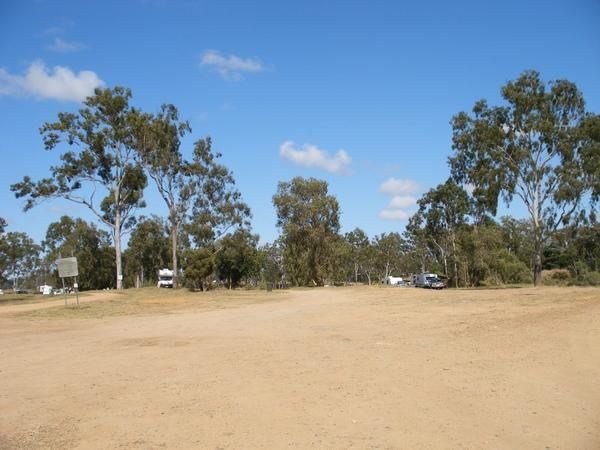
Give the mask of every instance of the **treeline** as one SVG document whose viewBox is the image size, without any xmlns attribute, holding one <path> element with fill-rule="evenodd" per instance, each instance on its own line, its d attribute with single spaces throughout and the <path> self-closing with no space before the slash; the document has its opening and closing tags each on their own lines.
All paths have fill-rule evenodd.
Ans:
<svg viewBox="0 0 600 450">
<path fill-rule="evenodd" d="M 38 245 L 23 233 L 7 232 L 3 221 L 0 244 L 2 276 L 16 287 L 20 281 L 55 273 L 54 262 L 59 255 L 79 257 L 82 288 L 129 287 L 155 284 L 159 267 L 169 267 L 175 270 L 176 282 L 197 290 L 219 285 L 231 287 L 271 283 L 278 286 L 339 284 L 348 282 L 377 283 L 389 275 L 401 276 L 428 270 L 444 276 L 449 286 L 475 286 L 533 282 L 599 284 L 600 230 L 596 213 L 600 192 L 600 116 L 586 111 L 583 97 L 574 84 L 564 79 L 545 84 L 537 72 L 529 71 L 502 87 L 503 106 L 489 106 L 485 100 L 477 101 L 470 113 L 461 112 L 452 118 L 452 150 L 447 181 L 425 193 L 417 202 L 418 208 L 403 233 L 386 233 L 371 237 L 359 228 L 343 235 L 340 231 L 340 207 L 325 181 L 299 177 L 279 184 L 273 197 L 280 237 L 273 243 L 262 246 L 250 226 L 251 213 L 235 186 L 233 174 L 221 163 L 209 137 L 196 140 L 190 160 L 183 157 L 180 139 L 192 130 L 173 105 L 163 105 L 157 113 L 147 113 L 129 105 L 132 93 L 125 88 L 98 89 L 78 113 L 60 113 L 56 122 L 43 124 L 41 131 L 46 149 L 62 148 L 60 165 L 50 168 L 50 177 L 35 182 L 28 177 L 10 187 L 18 198 L 25 198 L 25 211 L 47 199 L 62 198 L 88 207 L 108 232 L 80 219 L 65 217 L 49 226 L 45 240 Z M 165 217 L 141 217 L 138 211 L 145 206 L 143 194 L 150 182 L 165 203 Z M 524 204 L 529 218 L 520 220 L 509 217 L 496 218 L 499 202 L 511 203 L 516 197 Z M 130 233 L 128 248 L 122 250 L 122 236 Z"/>
<path fill-rule="evenodd" d="M 274 199 L 281 217 L 282 235 L 274 244 L 258 245 L 258 236 L 243 228 L 239 228 L 200 250 L 190 248 L 188 235 L 179 240 L 184 272 L 183 283 L 191 288 L 236 287 L 264 287 L 269 282 L 275 287 L 356 283 L 377 284 L 388 276 L 408 276 L 426 269 L 442 275 L 449 286 L 483 286 L 528 283 L 532 282 L 533 246 L 530 222 L 506 216 L 497 221 L 490 218 L 477 222 L 465 213 L 457 223 L 452 235 L 436 227 L 423 210 L 414 215 L 404 233 L 383 233 L 370 238 L 360 227 L 344 234 L 339 233 L 339 207 L 335 198 L 327 193 L 327 183 L 321 180 L 297 178 L 282 184 Z M 79 285 L 82 290 L 114 287 L 114 248 L 110 234 L 83 220 L 63 216 L 60 221 L 50 224 L 44 240 L 38 245 L 24 233 L 2 231 L 0 242 L 3 278 L 13 287 L 32 290 L 44 283 L 61 286 L 54 262 L 60 257 L 77 255 L 80 273 Z M 550 237 L 544 251 L 544 284 L 600 285 L 600 223 L 586 221 L 560 229 Z M 171 244 L 168 223 L 161 217 L 140 218 L 132 231 L 127 249 L 123 253 L 124 287 L 156 286 L 158 269 L 170 266 Z M 436 190 L 448 188 L 448 182 L 424 195 L 423 200 Z"/>
</svg>

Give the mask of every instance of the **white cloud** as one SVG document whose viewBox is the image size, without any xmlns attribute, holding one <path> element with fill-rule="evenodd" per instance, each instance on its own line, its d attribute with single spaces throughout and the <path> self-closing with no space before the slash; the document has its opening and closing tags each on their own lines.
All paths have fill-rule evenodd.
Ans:
<svg viewBox="0 0 600 450">
<path fill-rule="evenodd" d="M 416 199 L 411 196 L 405 196 L 395 195 L 391 200 L 387 208 L 393 209 L 397 209 L 406 208 L 412 206 L 416 204 Z"/>
<path fill-rule="evenodd" d="M 379 213 L 379 217 L 385 220 L 394 220 L 405 221 L 409 219 L 411 215 L 411 213 L 402 209 L 390 209 L 388 208 L 383 210 Z"/>
<path fill-rule="evenodd" d="M 95 72 L 86 70 L 75 73 L 67 67 L 56 66 L 49 70 L 40 60 L 31 64 L 24 75 L 12 75 L 0 67 L 0 95 L 31 96 L 41 99 L 53 99 L 63 101 L 82 101 L 87 97 L 93 94 L 95 88 L 104 86 L 104 81 L 99 78 Z"/>
<path fill-rule="evenodd" d="M 242 73 L 258 73 L 264 71 L 264 67 L 258 59 L 254 58 L 242 58 L 236 55 L 231 54 L 226 56 L 215 50 L 207 50 L 201 55 L 200 65 L 210 67 L 226 80 L 240 80 Z"/>
<path fill-rule="evenodd" d="M 76 52 L 83 49 L 83 45 L 77 42 L 72 42 L 66 41 L 59 37 L 55 37 L 53 43 L 46 46 L 47 49 L 56 52 L 63 53 L 67 53 Z"/>
<path fill-rule="evenodd" d="M 348 174 L 351 159 L 345 150 L 339 149 L 332 158 L 328 153 L 311 144 L 305 144 L 301 149 L 297 149 L 293 141 L 285 141 L 280 147 L 280 156 L 284 159 L 301 166 L 308 167 L 313 167 L 320 168 L 332 173 L 341 174 Z"/>
<path fill-rule="evenodd" d="M 418 183 L 413 180 L 407 179 L 398 179 L 391 177 L 380 185 L 380 191 L 385 194 L 392 195 L 398 195 L 416 193 L 419 189 Z"/>
</svg>

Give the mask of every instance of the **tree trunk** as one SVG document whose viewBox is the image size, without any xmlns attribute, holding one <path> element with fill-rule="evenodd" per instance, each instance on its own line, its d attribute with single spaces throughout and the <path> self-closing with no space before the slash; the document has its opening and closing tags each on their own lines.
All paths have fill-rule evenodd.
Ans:
<svg viewBox="0 0 600 450">
<path fill-rule="evenodd" d="M 121 218 L 120 213 L 117 206 L 115 214 L 114 233 L 115 248 L 116 268 L 116 288 L 119 290 L 123 289 L 122 276 L 122 262 L 121 239 Z M 115 202 L 117 205 L 119 203 Z"/>
<path fill-rule="evenodd" d="M 533 281 L 534 287 L 541 286 L 542 284 L 542 265 L 543 249 L 541 209 L 539 203 L 539 187 L 536 185 L 533 202 L 533 224 L 534 244 L 533 267 Z"/>
<path fill-rule="evenodd" d="M 172 221 L 171 226 L 171 234 L 172 254 L 173 288 L 178 288 L 178 270 L 177 263 L 178 265 L 177 256 L 177 237 L 178 229 L 177 224 Z"/>
<path fill-rule="evenodd" d="M 535 239 L 533 264 L 533 282 L 535 287 L 542 285 L 542 259 L 543 247 L 540 239 L 536 235 Z"/>
<path fill-rule="evenodd" d="M 359 282 L 358 281 L 358 275 L 359 267 L 358 263 L 356 263 L 354 264 L 355 278 L 355 283 Z"/>
<path fill-rule="evenodd" d="M 459 279 L 458 270 L 458 266 L 456 252 L 456 247 L 455 236 L 453 232 L 452 235 L 452 239 L 451 237 L 452 242 L 453 252 L 454 274 L 455 282 L 455 288 L 458 288 L 458 277 Z"/>
</svg>

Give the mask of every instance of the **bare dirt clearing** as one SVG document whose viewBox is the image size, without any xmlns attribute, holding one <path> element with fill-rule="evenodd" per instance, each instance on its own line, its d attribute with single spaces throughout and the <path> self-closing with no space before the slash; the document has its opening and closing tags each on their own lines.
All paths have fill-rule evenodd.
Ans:
<svg viewBox="0 0 600 450">
<path fill-rule="evenodd" d="M 435 292 L 408 288 L 325 288 L 272 293 L 244 292 L 205 294 L 157 291 L 131 294 L 136 300 L 119 299 L 129 307 L 123 309 L 114 297 L 88 303 L 89 307 L 62 313 L 56 308 L 20 311 L 0 309 L 0 448 L 248 448 L 394 448 L 600 449 L 600 289 L 557 288 Z"/>
</svg>

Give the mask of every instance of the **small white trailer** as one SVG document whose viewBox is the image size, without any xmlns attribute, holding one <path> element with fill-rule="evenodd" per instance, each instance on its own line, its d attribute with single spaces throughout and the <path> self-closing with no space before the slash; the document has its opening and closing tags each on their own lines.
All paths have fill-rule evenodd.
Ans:
<svg viewBox="0 0 600 450">
<path fill-rule="evenodd" d="M 162 287 L 167 288 L 172 288 L 173 286 L 173 278 L 174 274 L 172 270 L 168 269 L 164 268 L 166 269 L 159 269 L 158 278 L 158 282 L 157 287 L 160 288 Z"/>
<path fill-rule="evenodd" d="M 387 276 L 383 281 L 383 284 L 390 285 L 399 286 L 403 286 L 406 284 L 405 283 L 402 277 Z"/>
</svg>

